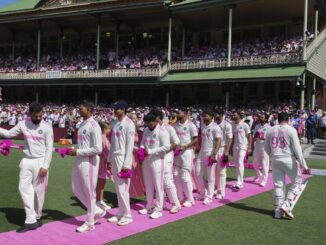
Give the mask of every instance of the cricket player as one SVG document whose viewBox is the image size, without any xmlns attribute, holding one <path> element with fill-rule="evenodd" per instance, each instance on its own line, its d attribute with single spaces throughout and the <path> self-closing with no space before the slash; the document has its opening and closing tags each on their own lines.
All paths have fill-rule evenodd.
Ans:
<svg viewBox="0 0 326 245">
<path fill-rule="evenodd" d="M 101 129 L 97 122 L 94 120 L 92 115 L 94 106 L 91 102 L 83 101 L 79 107 L 79 112 L 83 120 L 78 130 L 78 145 L 77 149 L 71 149 L 69 153 L 70 156 L 76 156 L 76 159 L 72 169 L 72 190 L 75 195 L 87 209 L 87 218 L 84 224 L 77 228 L 76 231 L 81 233 L 90 231 L 94 229 L 95 219 L 102 217 L 106 214 L 106 211 L 100 208 L 96 204 L 96 189 L 98 176 L 99 162 L 99 156 L 102 151 L 102 136 Z"/>
<path fill-rule="evenodd" d="M 221 145 L 218 154 L 217 174 L 216 177 L 216 188 L 217 186 L 216 197 L 218 199 L 224 199 L 225 197 L 225 192 L 226 182 L 227 172 L 226 174 L 227 169 L 226 166 L 224 166 L 222 162 L 222 157 L 224 162 L 228 162 L 229 158 L 229 154 L 232 142 L 233 136 L 232 129 L 232 125 L 224 119 L 225 112 L 221 110 L 217 110 L 215 114 L 215 118 L 218 125 L 221 129 L 222 133 Z"/>
<path fill-rule="evenodd" d="M 253 164 L 256 174 L 254 181 L 255 183 L 261 185 L 259 186 L 265 187 L 267 181 L 269 169 L 269 157 L 264 148 L 264 143 L 266 134 L 270 126 L 267 122 L 267 118 L 265 114 L 260 114 L 259 117 L 259 124 L 257 124 L 253 131 L 254 144 L 253 159 Z M 260 166 L 261 168 L 263 170 L 260 170 Z"/>
<path fill-rule="evenodd" d="M 276 125 L 268 130 L 265 138 L 264 147 L 265 150 L 271 159 L 272 169 L 272 173 L 274 184 L 274 192 L 275 218 L 280 218 L 284 215 L 292 220 L 294 217 L 291 211 L 291 207 L 295 195 L 297 195 L 302 183 L 302 178 L 300 174 L 298 174 L 298 170 L 297 161 L 302 166 L 305 171 L 309 171 L 308 167 L 303 156 L 302 151 L 297 133 L 295 129 L 288 125 L 288 114 L 282 111 L 278 116 L 279 125 Z M 290 177 L 291 181 L 291 185 L 285 199 L 285 189 L 286 185 L 285 180 L 286 175 Z"/>
<path fill-rule="evenodd" d="M 154 110 L 151 112 L 155 115 L 158 122 L 161 127 L 168 132 L 169 135 L 170 149 L 165 156 L 164 167 L 164 189 L 169 199 L 172 204 L 172 207 L 170 211 L 172 214 L 179 212 L 181 208 L 180 202 L 179 202 L 176 189 L 173 178 L 173 162 L 174 156 L 173 151 L 180 142 L 175 130 L 172 126 L 166 123 L 163 123 L 163 119 L 164 115 L 162 111 L 158 110 Z"/>
<path fill-rule="evenodd" d="M 191 173 L 193 165 L 194 155 L 193 147 L 197 144 L 198 131 L 196 127 L 188 118 L 188 108 L 181 108 L 178 110 L 177 117 L 178 121 L 175 127 L 176 132 L 180 140 L 181 153 L 176 156 L 174 161 L 174 177 L 175 183 L 177 190 L 178 197 L 184 207 L 190 207 L 195 204 L 193 193 L 193 186 Z"/>
<path fill-rule="evenodd" d="M 249 125 L 244 122 L 241 121 L 240 112 L 236 111 L 235 110 L 232 114 L 233 126 L 232 124 L 233 130 L 233 153 L 234 163 L 236 168 L 237 180 L 237 184 L 231 188 L 235 190 L 239 190 L 244 187 L 243 186 L 244 182 L 243 178 L 244 174 L 244 160 L 246 153 L 250 154 L 251 152 L 251 140 L 252 140 Z"/>
<path fill-rule="evenodd" d="M 164 198 L 164 167 L 166 151 L 167 153 L 170 149 L 170 143 L 169 136 L 168 132 L 164 129 L 158 124 L 156 115 L 150 112 L 143 118 L 148 127 L 145 128 L 140 147 L 144 149 L 145 153 L 145 157 L 143 165 L 143 172 L 146 194 L 146 202 L 147 200 L 146 208 L 139 210 L 139 213 L 144 215 L 149 214 L 151 219 L 156 219 L 162 217 L 162 213 Z M 156 194 L 156 204 L 154 204 L 154 190 Z"/>
<path fill-rule="evenodd" d="M 24 206 L 26 217 L 24 225 L 16 231 L 21 233 L 36 229 L 42 225 L 41 222 L 42 210 L 47 189 L 48 179 L 48 173 L 52 157 L 53 147 L 53 130 L 51 125 L 42 120 L 43 116 L 43 107 L 39 104 L 34 102 L 29 105 L 29 117 L 24 121 L 19 122 L 15 127 L 8 131 L 4 129 L 0 128 L 0 136 L 7 138 L 12 138 L 22 133 L 24 136 L 24 158 L 20 161 L 19 186 L 19 191 L 24 204 Z"/>
<path fill-rule="evenodd" d="M 214 122 L 214 111 L 207 109 L 202 114 L 203 122 L 201 126 L 201 147 L 197 158 L 196 167 L 196 175 L 198 180 L 199 188 L 199 195 L 197 200 L 203 200 L 203 204 L 207 205 L 211 204 L 214 194 L 215 181 L 217 161 L 219 149 L 221 144 L 221 140 L 222 136 L 220 127 Z M 207 181 L 208 179 L 207 190 L 205 186 L 204 172 L 207 171 Z M 210 157 L 212 162 L 210 165 L 208 162 Z"/>
<path fill-rule="evenodd" d="M 108 219 L 108 222 L 112 223 L 116 223 L 120 226 L 124 226 L 129 224 L 133 222 L 130 206 L 130 197 L 129 193 L 130 183 L 130 178 L 121 178 L 117 175 L 121 172 L 130 171 L 132 168 L 133 155 L 133 151 L 135 139 L 135 126 L 131 119 L 127 118 L 126 112 L 128 105 L 126 101 L 121 100 L 114 103 L 113 106 L 115 115 L 118 119 L 113 125 L 111 133 L 111 148 L 110 148 L 108 160 L 111 165 L 111 168 L 116 192 L 118 200 L 118 205 L 119 209 L 116 215 Z"/>
</svg>

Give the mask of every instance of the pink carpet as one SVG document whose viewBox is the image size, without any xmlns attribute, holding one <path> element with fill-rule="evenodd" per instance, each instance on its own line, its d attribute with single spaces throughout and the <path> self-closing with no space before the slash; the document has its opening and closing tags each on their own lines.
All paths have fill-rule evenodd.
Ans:
<svg viewBox="0 0 326 245">
<path fill-rule="evenodd" d="M 75 232 L 76 227 L 82 224 L 86 216 L 81 216 L 60 221 L 52 222 L 44 225 L 40 228 L 36 230 L 21 234 L 18 234 L 14 231 L 6 232 L 0 234 L 0 244 L 7 245 L 31 245 L 40 244 L 44 245 L 49 244 L 61 244 L 68 245 L 76 244 L 81 245 L 98 244 L 102 244 L 127 237 L 135 234 L 161 226 L 168 223 L 172 222 L 223 206 L 229 203 L 238 201 L 270 190 L 273 188 L 271 178 L 270 176 L 267 186 L 263 188 L 251 182 L 252 177 L 246 179 L 245 188 L 238 192 L 233 192 L 229 187 L 235 182 L 228 182 L 228 187 L 226 191 L 226 199 L 222 201 L 214 200 L 212 204 L 208 206 L 204 205 L 200 202 L 197 202 L 192 208 L 184 208 L 178 213 L 173 215 L 165 211 L 162 218 L 154 220 L 150 219 L 147 215 L 140 215 L 136 212 L 143 207 L 143 203 L 133 205 L 133 214 L 134 222 L 128 226 L 122 227 L 107 222 L 106 219 L 116 213 L 116 209 L 112 209 L 111 212 L 96 225 L 96 229 L 90 232 L 84 234 L 80 234 Z"/>
</svg>

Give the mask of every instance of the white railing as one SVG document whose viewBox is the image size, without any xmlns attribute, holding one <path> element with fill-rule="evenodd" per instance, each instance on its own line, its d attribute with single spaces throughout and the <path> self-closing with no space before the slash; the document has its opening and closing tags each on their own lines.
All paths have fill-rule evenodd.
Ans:
<svg viewBox="0 0 326 245">
<path fill-rule="evenodd" d="M 52 79 L 65 79 L 88 78 L 109 78 L 132 77 L 159 77 L 159 68 L 147 68 L 145 69 L 121 69 L 99 70 L 72 71 L 66 71 L 32 72 L 26 72 L 4 73 L 0 73 L 0 80 L 17 80 Z"/>
<path fill-rule="evenodd" d="M 314 52 L 322 43 L 323 42 L 326 40 L 326 28 L 325 28 L 318 34 L 317 38 L 316 38 L 313 40 L 312 41 L 307 48 L 307 52 L 306 56 L 308 60 Z"/>
<path fill-rule="evenodd" d="M 231 58 L 231 67 L 251 66 L 260 65 L 286 64 L 291 64 L 298 63 L 302 61 L 302 57 L 301 53 L 289 53 L 285 54 L 279 54 L 265 55 L 257 56 L 243 57 Z M 170 70 L 184 70 L 199 69 L 222 68 L 227 67 L 227 59 L 223 58 L 223 59 L 196 60 L 172 62 Z"/>
</svg>

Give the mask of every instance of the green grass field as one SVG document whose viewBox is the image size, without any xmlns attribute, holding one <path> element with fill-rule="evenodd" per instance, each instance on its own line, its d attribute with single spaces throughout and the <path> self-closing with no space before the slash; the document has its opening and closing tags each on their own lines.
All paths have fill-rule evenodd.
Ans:
<svg viewBox="0 0 326 245">
<path fill-rule="evenodd" d="M 273 203 L 271 191 L 197 215 L 130 237 L 114 242 L 114 244 L 154 244 L 180 244 L 326 244 L 326 177 L 314 176 L 309 180 L 309 184 L 294 211 L 295 219 L 291 221 L 287 220 L 273 220 L 272 215 Z M 67 157 L 62 159 L 58 154 L 54 154 L 50 172 L 49 187 L 44 208 L 44 223 L 84 214 L 86 213 L 78 201 L 74 198 L 71 189 L 71 170 L 73 158 Z M 23 155 L 20 151 L 13 150 L 9 157 L 0 157 L 0 196 L 0 232 L 10 231 L 18 228 L 24 221 L 24 212 L 18 190 L 18 184 L 19 162 Z M 117 204 L 112 183 L 108 183 L 105 194 L 106 201 L 115 207 Z M 309 167 L 326 169 L 326 161 L 308 160 Z M 228 169 L 228 180 L 235 178 L 234 169 Z M 246 176 L 254 175 L 252 170 L 246 170 Z M 136 202 L 144 198 L 132 201 Z"/>
</svg>

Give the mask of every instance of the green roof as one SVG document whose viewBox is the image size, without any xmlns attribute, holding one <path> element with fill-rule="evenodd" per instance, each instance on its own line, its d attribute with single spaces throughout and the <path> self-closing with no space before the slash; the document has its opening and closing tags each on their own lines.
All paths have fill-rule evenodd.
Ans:
<svg viewBox="0 0 326 245">
<path fill-rule="evenodd" d="M 269 78 L 281 78 L 296 77 L 301 75 L 304 71 L 305 67 L 303 66 L 297 66 L 293 67 L 283 67 L 261 68 L 244 69 L 232 70 L 206 71 L 192 72 L 178 72 L 170 73 L 161 79 L 162 82 L 185 81 L 212 80 L 230 80 L 235 79 L 239 80 L 244 79 Z"/>
<path fill-rule="evenodd" d="M 39 0 L 7 0 L 5 4 L 0 5 L 0 13 L 8 12 L 13 11 L 19 11 L 23 10 L 32 9 L 41 1 Z"/>
</svg>

